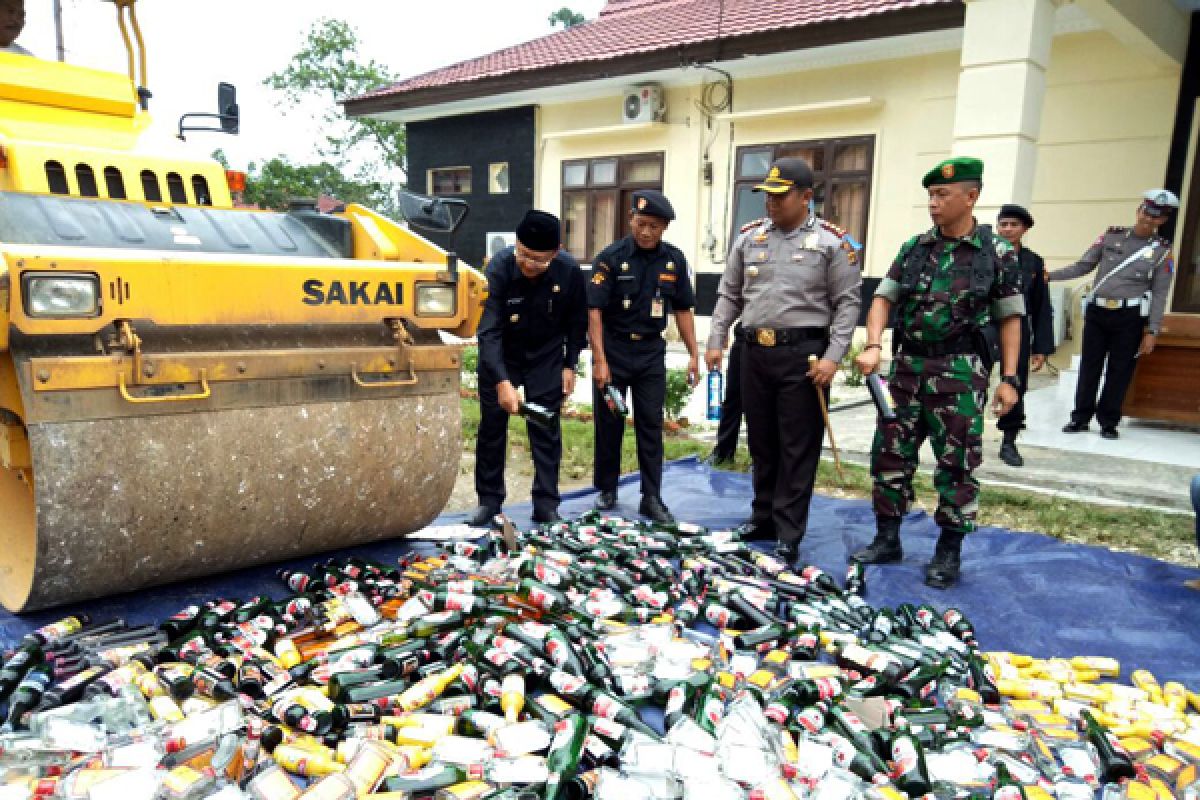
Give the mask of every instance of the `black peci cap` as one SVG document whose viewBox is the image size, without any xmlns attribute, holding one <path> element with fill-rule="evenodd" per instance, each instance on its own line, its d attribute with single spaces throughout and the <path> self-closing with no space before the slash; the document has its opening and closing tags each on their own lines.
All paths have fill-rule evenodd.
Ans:
<svg viewBox="0 0 1200 800">
<path fill-rule="evenodd" d="M 522 221 L 517 225 L 515 233 L 519 242 L 531 250 L 539 252 L 557 251 L 561 242 L 560 223 L 558 218 L 550 213 L 534 209 L 527 212 Z"/>
</svg>

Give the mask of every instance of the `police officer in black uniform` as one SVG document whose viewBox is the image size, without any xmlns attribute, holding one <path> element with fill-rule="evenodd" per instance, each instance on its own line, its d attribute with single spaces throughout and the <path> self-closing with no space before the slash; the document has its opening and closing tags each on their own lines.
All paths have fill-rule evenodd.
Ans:
<svg viewBox="0 0 1200 800">
<path fill-rule="evenodd" d="M 504 472 L 509 415 L 518 414 L 521 401 L 516 389 L 524 387 L 526 400 L 557 413 L 564 398 L 574 391 L 575 367 L 586 341 L 587 307 L 584 277 L 575 259 L 560 249 L 561 235 L 558 217 L 542 211 L 530 210 L 516 229 L 517 244 L 498 252 L 485 269 L 490 290 L 477 334 L 479 345 L 478 381 L 481 412 L 476 449 L 475 476 L 479 505 L 468 518 L 468 525 L 485 525 L 500 511 L 505 498 Z M 558 521 L 558 475 L 561 459 L 561 430 L 556 416 L 552 427 L 526 422 L 535 469 L 532 491 L 534 521 L 540 523 Z"/>
<path fill-rule="evenodd" d="M 705 458 L 704 463 L 713 466 L 730 463 L 735 460 L 743 416 L 743 409 L 741 383 L 741 365 L 745 344 L 740 320 L 734 327 L 726 373 L 724 393 L 720 408 L 720 415 L 715 445 L 711 453 Z"/>
<path fill-rule="evenodd" d="M 1048 356 L 1055 352 L 1053 325 L 1053 309 L 1050 298 L 1045 266 L 1042 257 L 1023 243 L 1023 236 L 1035 223 L 1028 209 L 1016 204 L 1004 204 L 998 213 L 996 231 L 1016 249 L 1019 276 L 1025 300 L 1026 314 L 1021 330 L 1021 339 L 1017 370 L 1018 382 L 1018 401 L 1009 412 L 998 418 L 997 425 L 1003 437 L 998 456 L 1009 466 L 1020 467 L 1025 464 L 1016 446 L 1016 439 L 1025 426 L 1024 394 L 1027 390 L 1029 372 L 1041 370 Z"/>
<path fill-rule="evenodd" d="M 616 506 L 624 418 L 608 409 L 603 394 L 609 383 L 622 393 L 631 390 L 642 494 L 639 514 L 666 525 L 674 521 L 661 497 L 663 411 L 666 391 L 665 342 L 662 337 L 669 313 L 674 313 L 677 326 L 689 354 L 688 381 L 694 387 L 698 374 L 698 355 L 693 318 L 694 294 L 684 253 L 661 238 L 675 214 L 667 198 L 657 190 L 639 190 L 632 194 L 631 234 L 607 247 L 595 259 L 591 281 L 587 288 L 589 341 L 593 350 L 595 443 L 595 485 L 600 493 L 595 507 L 609 511 Z"/>
</svg>

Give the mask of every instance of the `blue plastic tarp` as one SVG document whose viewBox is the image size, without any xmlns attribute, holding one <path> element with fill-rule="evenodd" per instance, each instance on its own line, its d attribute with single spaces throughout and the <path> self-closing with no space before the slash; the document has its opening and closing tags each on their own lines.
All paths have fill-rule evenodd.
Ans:
<svg viewBox="0 0 1200 800">
<path fill-rule="evenodd" d="M 1200 578 L 1200 571 L 1138 556 L 1058 540 L 1039 534 L 984 527 L 965 542 L 961 584 L 943 592 L 922 583 L 923 567 L 932 554 L 938 528 L 927 514 L 917 511 L 906 517 L 902 531 L 906 556 L 901 564 L 867 568 L 867 600 L 874 606 L 893 606 L 906 602 L 961 609 L 974 624 L 982 648 L 1032 654 L 1038 657 L 1100 655 L 1120 658 L 1125 676 L 1136 667 L 1150 669 L 1162 681 L 1175 679 L 1200 689 L 1200 592 L 1185 587 L 1184 581 Z M 285 591 L 275 572 L 281 568 L 306 568 L 318 560 L 354 553 L 389 562 L 428 544 L 394 541 L 166 586 L 22 616 L 0 612 L 0 646 L 10 646 L 29 630 L 79 610 L 99 621 L 121 617 L 131 623 L 156 622 L 191 604 L 219 597 L 283 596 Z M 714 527 L 739 525 L 748 516 L 752 492 L 748 475 L 714 470 L 689 459 L 666 465 L 663 487 L 664 501 L 679 518 Z M 801 547 L 801 561 L 816 564 L 841 580 L 847 555 L 870 540 L 875 528 L 869 501 L 836 499 L 818 495 L 813 500 L 809 531 Z M 637 474 L 622 479 L 619 513 L 635 516 L 639 499 Z M 561 509 L 565 517 L 590 509 L 596 493 L 582 490 L 565 496 Z M 505 509 L 519 526 L 529 524 L 527 504 Z M 443 515 L 438 524 L 460 523 L 463 515 Z"/>
</svg>

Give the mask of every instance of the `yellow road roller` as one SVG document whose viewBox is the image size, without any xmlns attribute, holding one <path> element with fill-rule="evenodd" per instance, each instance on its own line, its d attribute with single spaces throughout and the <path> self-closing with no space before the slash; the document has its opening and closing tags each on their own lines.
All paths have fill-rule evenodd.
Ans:
<svg viewBox="0 0 1200 800">
<path fill-rule="evenodd" d="M 461 449 L 459 398 L 460 348 L 439 335 L 473 336 L 487 291 L 483 276 L 402 225 L 359 205 L 326 214 L 302 203 L 287 213 L 235 208 L 226 171 L 218 164 L 147 144 L 145 62 L 131 0 L 117 0 L 117 15 L 130 55 L 129 76 L 0 52 L 0 603 L 12 611 L 30 610 L 400 535 L 424 526 L 442 510 L 453 486 Z M 434 198 L 419 208 L 433 221 L 455 216 Z M 221 128 L 237 128 L 235 104 L 211 114 Z"/>
</svg>

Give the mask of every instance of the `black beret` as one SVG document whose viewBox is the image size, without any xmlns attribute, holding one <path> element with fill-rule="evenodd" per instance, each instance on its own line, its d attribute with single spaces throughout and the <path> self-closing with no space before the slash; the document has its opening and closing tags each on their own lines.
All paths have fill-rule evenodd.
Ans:
<svg viewBox="0 0 1200 800">
<path fill-rule="evenodd" d="M 1021 222 L 1028 228 L 1034 227 L 1034 220 L 1029 211 L 1020 205 L 1012 204 L 1004 204 L 1000 209 L 997 215 L 997 220 L 1007 218 L 1015 219 Z"/>
<path fill-rule="evenodd" d="M 675 220 L 675 213 L 670 203 L 663 193 L 656 190 L 646 189 L 633 192 L 631 212 L 635 213 L 658 217 L 668 221 Z"/>
<path fill-rule="evenodd" d="M 552 214 L 537 209 L 528 211 L 522 221 L 517 225 L 515 233 L 519 242 L 531 250 L 540 252 L 557 251 L 561 243 L 559 219 Z"/>
</svg>

